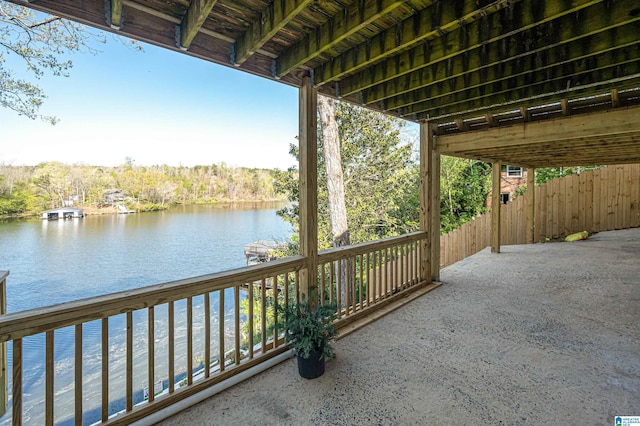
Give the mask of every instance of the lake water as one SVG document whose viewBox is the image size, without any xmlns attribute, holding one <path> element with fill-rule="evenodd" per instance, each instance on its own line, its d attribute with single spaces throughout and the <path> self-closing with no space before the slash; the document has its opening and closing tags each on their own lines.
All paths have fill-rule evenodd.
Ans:
<svg viewBox="0 0 640 426">
<path fill-rule="evenodd" d="M 200 275 L 246 266 L 243 245 L 259 239 L 285 241 L 291 236 L 291 227 L 276 215 L 276 209 L 282 207 L 282 203 L 249 203 L 220 206 L 203 205 L 179 207 L 168 211 L 126 215 L 89 216 L 82 219 L 59 221 L 17 221 L 0 223 L 0 270 L 10 270 L 7 282 L 7 305 L 9 313 Z M 24 339 L 23 403 L 26 423 L 42 424 L 44 388 L 44 335 Z M 73 328 L 66 328 L 55 333 L 55 394 L 69 394 L 67 400 L 56 404 L 56 420 L 62 424 L 70 424 L 73 416 L 72 400 L 73 388 Z M 84 415 L 85 422 L 99 421 L 99 386 L 92 390 L 91 383 L 99 384 L 100 322 L 92 322 L 83 327 L 84 350 L 83 363 L 84 386 L 87 408 L 95 407 Z M 110 360 L 117 364 L 122 362 L 124 318 L 117 317 L 110 320 Z M 110 397 L 113 401 L 112 412 L 122 407 L 124 393 L 123 384 L 116 377 L 110 385 Z M 144 365 L 140 365 L 140 376 L 134 380 L 138 393 L 136 399 L 142 399 L 140 389 L 144 388 Z M 176 303 L 176 327 L 180 327 L 185 307 Z M 167 338 L 157 326 L 157 345 L 160 352 Z M 142 313 L 133 320 L 143 330 L 147 327 Z M 195 338 L 202 333 L 203 325 L 194 319 Z M 201 309 L 203 297 L 194 299 L 194 313 Z M 176 352 L 179 359 L 184 342 L 177 342 Z M 158 308 L 157 320 L 162 322 L 166 315 Z M 0 418 L 0 424 L 9 424 L 9 415 Z M 225 295 L 225 302 L 229 296 L 232 305 L 232 294 Z M 177 366 L 183 365 L 178 358 Z"/>
</svg>

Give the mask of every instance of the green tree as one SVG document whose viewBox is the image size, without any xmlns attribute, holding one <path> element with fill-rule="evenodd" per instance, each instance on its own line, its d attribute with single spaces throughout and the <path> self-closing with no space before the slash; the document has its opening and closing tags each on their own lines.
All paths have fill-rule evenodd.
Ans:
<svg viewBox="0 0 640 426">
<path fill-rule="evenodd" d="M 418 189 L 414 184 L 417 174 L 414 170 L 416 166 L 412 161 L 412 145 L 400 139 L 400 132 L 403 122 L 347 103 L 337 102 L 335 111 L 339 132 L 341 148 L 340 152 L 344 178 L 348 228 L 352 244 L 379 239 L 413 230 L 416 223 L 417 211 L 412 219 L 400 215 L 409 208 L 405 197 L 416 197 Z M 330 230 L 326 168 L 322 153 L 323 141 L 320 136 L 318 143 L 318 225 L 319 245 L 321 249 L 332 247 L 333 239 Z M 298 225 L 298 209 L 299 193 L 296 168 L 292 167 L 288 171 L 278 173 L 275 184 L 275 189 L 287 195 L 292 205 L 279 211 L 279 215 L 296 226 Z M 298 147 L 292 144 L 289 153 L 298 158 Z"/>
</svg>

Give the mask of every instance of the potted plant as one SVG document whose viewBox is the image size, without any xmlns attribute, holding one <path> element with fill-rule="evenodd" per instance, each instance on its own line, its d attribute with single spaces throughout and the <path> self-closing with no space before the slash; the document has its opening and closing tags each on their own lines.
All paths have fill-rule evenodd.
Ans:
<svg viewBox="0 0 640 426">
<path fill-rule="evenodd" d="M 335 357 L 332 339 L 338 334 L 333 322 L 336 315 L 336 304 L 319 305 L 312 310 L 308 302 L 302 301 L 298 303 L 278 306 L 280 320 L 277 325 L 278 329 L 284 331 L 285 342 L 290 342 L 297 357 L 299 374 L 304 378 L 313 379 L 321 376 L 324 372 L 325 359 Z"/>
</svg>

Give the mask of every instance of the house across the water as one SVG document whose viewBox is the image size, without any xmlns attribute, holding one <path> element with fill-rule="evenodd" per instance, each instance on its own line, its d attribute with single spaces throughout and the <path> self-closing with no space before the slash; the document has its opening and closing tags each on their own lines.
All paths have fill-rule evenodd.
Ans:
<svg viewBox="0 0 640 426">
<path fill-rule="evenodd" d="M 68 207 L 62 207 L 44 211 L 42 214 L 42 219 L 45 220 L 71 219 L 74 218 L 81 218 L 85 216 L 83 210 L 78 208 Z"/>
</svg>

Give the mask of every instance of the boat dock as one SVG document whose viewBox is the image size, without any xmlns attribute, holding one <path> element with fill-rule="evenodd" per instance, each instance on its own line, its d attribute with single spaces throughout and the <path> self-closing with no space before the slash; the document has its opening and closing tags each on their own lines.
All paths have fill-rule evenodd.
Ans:
<svg viewBox="0 0 640 426">
<path fill-rule="evenodd" d="M 73 219 L 74 218 L 83 218 L 85 215 L 83 210 L 78 208 L 68 207 L 62 207 L 44 211 L 42 214 L 42 219 L 45 220 Z"/>
</svg>

